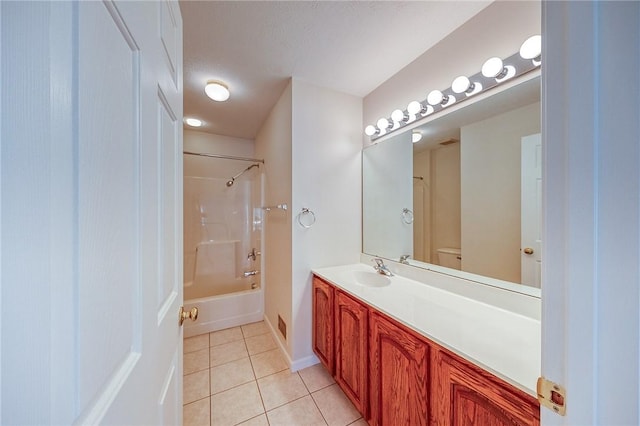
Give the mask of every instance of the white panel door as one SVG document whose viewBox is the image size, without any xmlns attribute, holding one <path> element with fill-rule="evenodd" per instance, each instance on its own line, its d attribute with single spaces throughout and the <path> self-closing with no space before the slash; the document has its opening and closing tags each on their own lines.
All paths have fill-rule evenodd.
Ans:
<svg viewBox="0 0 640 426">
<path fill-rule="evenodd" d="M 541 254 L 542 244 L 541 240 L 542 228 L 542 152 L 541 133 L 521 138 L 521 145 L 521 284 L 541 288 Z"/>
<path fill-rule="evenodd" d="M 21 266 L 2 270 L 3 301 L 22 309 L 32 303 L 42 308 L 35 317 L 24 315 L 3 333 L 3 388 L 14 387 L 15 393 L 2 392 L 2 424 L 180 424 L 182 420 L 182 332 L 177 320 L 182 301 L 182 81 L 182 22 L 177 2 L 104 2 L 16 3 L 3 8 L 2 18 L 10 19 L 15 28 L 35 26 L 39 28 L 23 48 L 43 59 L 36 84 L 41 82 L 45 97 L 34 99 L 18 94 L 23 81 L 28 85 L 32 69 L 24 69 L 22 78 L 18 64 L 8 66 L 16 89 L 14 99 L 3 93 L 3 105 L 13 104 L 18 109 L 40 109 L 39 119 L 30 125 L 42 131 L 39 139 L 22 132 L 19 124 L 2 125 L 3 146 L 2 169 L 3 228 L 16 229 L 11 235 L 2 234 L 2 247 L 11 251 L 2 264 Z M 37 365 L 19 366 L 21 352 L 42 351 L 33 357 Z M 21 57 L 22 53 L 2 50 L 2 59 Z M 29 268 L 40 269 L 39 280 L 32 279 Z M 9 317 L 13 312 L 2 310 L 3 326 Z M 34 189 L 40 198 L 23 197 Z M 39 378 L 27 372 L 37 367 Z M 25 67 L 32 60 L 25 54 Z M 40 339 L 37 346 L 30 335 Z"/>
</svg>

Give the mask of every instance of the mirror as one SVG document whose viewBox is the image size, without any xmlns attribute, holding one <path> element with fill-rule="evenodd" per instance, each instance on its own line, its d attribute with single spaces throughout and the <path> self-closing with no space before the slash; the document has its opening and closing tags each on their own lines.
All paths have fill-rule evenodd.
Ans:
<svg viewBox="0 0 640 426">
<path fill-rule="evenodd" d="M 412 129 L 390 135 L 363 149 L 363 252 L 395 261 L 408 256 L 404 263 L 534 295 L 539 295 L 540 280 L 541 172 L 540 103 L 540 74 L 523 79 L 510 87 L 449 112 L 445 111 Z M 423 138 L 414 144 L 411 135 L 417 131 Z"/>
</svg>

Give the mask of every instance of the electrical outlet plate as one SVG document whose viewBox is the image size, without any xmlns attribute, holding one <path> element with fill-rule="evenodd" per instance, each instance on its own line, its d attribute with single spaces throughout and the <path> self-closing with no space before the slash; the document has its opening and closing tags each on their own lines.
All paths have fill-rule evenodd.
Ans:
<svg viewBox="0 0 640 426">
<path fill-rule="evenodd" d="M 564 387 L 548 380 L 543 377 L 539 377 L 537 383 L 537 393 L 540 404 L 550 409 L 560 415 L 565 417 L 566 411 L 566 391 Z"/>
</svg>

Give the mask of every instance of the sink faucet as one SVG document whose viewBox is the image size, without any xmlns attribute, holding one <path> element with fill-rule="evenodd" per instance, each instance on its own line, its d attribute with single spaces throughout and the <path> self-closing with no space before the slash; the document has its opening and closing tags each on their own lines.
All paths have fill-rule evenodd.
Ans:
<svg viewBox="0 0 640 426">
<path fill-rule="evenodd" d="M 380 274 L 388 276 L 393 276 L 393 274 L 386 266 L 381 258 L 374 258 L 373 260 L 374 262 L 375 260 L 376 264 L 373 268 Z"/>
<path fill-rule="evenodd" d="M 409 265 L 407 264 L 409 264 L 408 260 L 410 257 L 411 256 L 407 254 L 405 255 L 401 255 L 399 261 L 401 263 Z"/>
</svg>

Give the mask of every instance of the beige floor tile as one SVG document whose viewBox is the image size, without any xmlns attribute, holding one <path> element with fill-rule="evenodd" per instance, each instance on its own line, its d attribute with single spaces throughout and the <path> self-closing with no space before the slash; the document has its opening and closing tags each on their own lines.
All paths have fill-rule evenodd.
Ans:
<svg viewBox="0 0 640 426">
<path fill-rule="evenodd" d="M 183 360 L 183 369 L 184 375 L 190 374 L 194 372 L 204 370 L 209 368 L 209 347 L 193 352 L 185 353 Z"/>
<path fill-rule="evenodd" d="M 188 353 L 207 348 L 209 347 L 209 334 L 200 335 L 191 337 L 184 339 L 183 346 L 183 353 Z"/>
<path fill-rule="evenodd" d="M 184 376 L 183 381 L 183 396 L 184 404 L 187 404 L 209 396 L 209 370 L 204 370 Z"/>
<path fill-rule="evenodd" d="M 240 424 L 237 426 L 269 426 L 269 425 L 266 414 L 262 414 L 262 415 L 255 417 Z"/>
<path fill-rule="evenodd" d="M 210 333 L 210 346 L 215 346 L 224 344 L 243 339 L 243 335 L 240 327 L 235 327 Z"/>
<path fill-rule="evenodd" d="M 251 382 L 211 396 L 211 426 L 222 426 L 235 425 L 264 413 L 264 408 L 260 396 L 256 382 Z"/>
<path fill-rule="evenodd" d="M 301 377 L 308 389 L 311 393 L 331 385 L 335 383 L 335 381 L 322 364 L 317 364 L 298 371 Z"/>
<path fill-rule="evenodd" d="M 210 369 L 211 375 L 210 379 L 211 387 L 211 394 L 215 394 L 232 388 L 239 385 L 255 380 L 255 378 L 250 360 L 247 357 L 239 360 L 233 361 Z"/>
<path fill-rule="evenodd" d="M 258 380 L 258 384 L 264 405 L 267 411 L 288 403 L 309 394 L 300 377 L 297 373 L 291 373 L 287 370 L 268 376 L 262 378 Z"/>
<path fill-rule="evenodd" d="M 269 333 L 270 331 L 268 327 L 264 321 L 253 323 L 241 326 L 242 332 L 245 338 L 251 337 L 263 334 Z"/>
<path fill-rule="evenodd" d="M 369 426 L 368 422 L 363 418 L 361 418 L 350 424 L 348 425 L 350 426 Z"/>
<path fill-rule="evenodd" d="M 183 406 L 183 426 L 210 426 L 210 398 L 208 397 Z"/>
<path fill-rule="evenodd" d="M 324 419 L 310 396 L 307 396 L 268 412 L 267 414 L 270 426 L 290 426 L 294 425 L 317 426 L 326 426 Z"/>
<path fill-rule="evenodd" d="M 246 346 L 249 353 L 251 355 L 257 354 L 263 352 L 277 348 L 276 343 L 270 333 L 250 337 L 245 339 Z"/>
<path fill-rule="evenodd" d="M 281 354 L 279 349 L 275 349 L 270 351 L 265 352 L 251 356 L 251 360 L 256 378 L 260 378 L 288 369 L 288 366 Z"/>
<path fill-rule="evenodd" d="M 313 393 L 311 395 L 322 414 L 325 420 L 329 426 L 344 426 L 349 424 L 358 419 L 361 415 L 336 383 L 330 386 Z"/>
<path fill-rule="evenodd" d="M 248 357 L 248 353 L 243 339 L 239 341 L 237 341 L 216 346 L 210 348 L 210 366 L 213 367 L 229 362 Z"/>
</svg>

